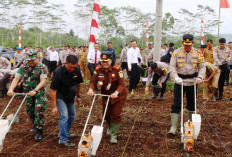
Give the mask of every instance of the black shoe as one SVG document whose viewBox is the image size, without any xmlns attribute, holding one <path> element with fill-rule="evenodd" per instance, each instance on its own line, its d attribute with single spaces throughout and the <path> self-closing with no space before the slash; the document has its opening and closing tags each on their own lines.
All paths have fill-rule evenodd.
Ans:
<svg viewBox="0 0 232 157">
<path fill-rule="evenodd" d="M 154 95 L 152 98 L 152 99 L 156 99 L 157 95 Z"/>
<path fill-rule="evenodd" d="M 36 132 L 36 127 L 35 126 L 29 131 L 33 133 Z"/>
<path fill-rule="evenodd" d="M 225 82 L 224 86 L 228 86 L 229 84 L 229 82 Z"/>
<path fill-rule="evenodd" d="M 0 98 L 6 97 L 8 95 L 6 94 L 0 94 Z"/>
<path fill-rule="evenodd" d="M 160 96 L 159 101 L 163 101 L 164 100 L 162 96 L 161 98 Z"/>
<path fill-rule="evenodd" d="M 37 129 L 37 133 L 35 137 L 35 141 L 38 142 L 40 142 L 43 138 L 43 130 L 41 130 Z"/>
<path fill-rule="evenodd" d="M 224 97 L 218 97 L 217 101 L 218 100 L 220 100 L 224 101 L 225 100 Z"/>
<path fill-rule="evenodd" d="M 68 134 L 68 138 L 71 139 L 72 138 L 76 138 L 78 136 L 75 134 Z"/>
<path fill-rule="evenodd" d="M 62 146 L 67 147 L 75 147 L 75 144 L 73 143 L 69 143 L 71 142 L 67 141 L 63 143 L 58 143 Z"/>
</svg>

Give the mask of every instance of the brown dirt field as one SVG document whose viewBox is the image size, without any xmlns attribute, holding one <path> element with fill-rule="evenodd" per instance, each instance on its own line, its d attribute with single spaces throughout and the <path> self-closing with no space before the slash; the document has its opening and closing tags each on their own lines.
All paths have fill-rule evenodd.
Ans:
<svg viewBox="0 0 232 157">
<path fill-rule="evenodd" d="M 123 117 L 123 121 L 118 138 L 119 142 L 116 146 L 109 143 L 110 137 L 105 134 L 106 130 L 106 124 L 104 124 L 104 134 L 100 145 L 97 152 L 97 157 L 153 157 L 157 156 L 164 157 L 177 157 L 186 156 L 186 154 L 181 147 L 180 135 L 173 137 L 166 137 L 170 126 L 170 116 L 171 106 L 173 102 L 173 93 L 165 93 L 165 101 L 152 100 L 151 97 L 152 94 L 150 90 L 149 95 L 144 94 L 144 87 L 140 85 L 133 96 L 129 95 L 124 107 Z M 19 114 L 20 120 L 18 124 L 14 124 L 11 130 L 7 135 L 4 142 L 4 147 L 0 157 L 69 157 L 77 156 L 77 148 L 64 148 L 58 145 L 58 121 L 59 117 L 53 117 L 51 113 L 52 106 L 49 102 L 49 106 L 45 112 L 46 128 L 44 132 L 44 138 L 41 142 L 37 143 L 33 140 L 35 135 L 29 132 L 32 126 L 32 125 L 25 111 L 25 105 Z M 202 105 L 202 94 L 199 92 L 198 99 L 198 106 L 204 113 L 230 152 L 232 152 L 232 101 L 227 100 L 223 101 L 211 102 L 207 105 Z M 201 131 L 197 141 L 195 143 L 195 151 L 189 154 L 189 155 L 194 157 L 211 156 L 223 157 L 228 156 L 217 138 L 202 115 L 202 122 Z M 76 106 L 77 115 L 74 123 L 71 132 L 77 134 L 78 138 L 72 140 L 77 146 L 88 114 L 92 99 L 84 94 L 87 92 L 87 85 L 82 85 L 82 103 Z M 102 107 L 100 97 L 94 108 L 92 116 L 90 120 L 90 124 L 100 124 Z M 19 104 L 21 99 L 15 99 L 12 106 L 8 111 L 6 115 L 13 113 Z M 1 113 L 9 100 L 9 97 L 0 99 L 0 113 Z M 229 99 L 229 93 L 232 87 L 225 87 L 225 98 Z"/>
</svg>

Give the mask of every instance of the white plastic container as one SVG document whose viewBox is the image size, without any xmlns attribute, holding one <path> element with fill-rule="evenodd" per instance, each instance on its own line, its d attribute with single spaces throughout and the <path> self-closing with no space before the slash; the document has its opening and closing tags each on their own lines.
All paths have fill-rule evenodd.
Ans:
<svg viewBox="0 0 232 157">
<path fill-rule="evenodd" d="M 0 120 L 0 153 L 2 151 L 3 147 L 3 142 L 5 138 L 6 133 L 7 134 L 9 128 L 8 124 L 9 126 L 9 121 L 7 120 Z"/>
<path fill-rule="evenodd" d="M 198 139 L 197 138 L 201 129 L 201 115 L 199 114 L 192 114 L 192 122 L 194 126 L 194 139 Z"/>
<path fill-rule="evenodd" d="M 98 148 L 102 138 L 103 132 L 103 127 L 94 125 L 91 131 L 91 133 L 93 140 L 93 146 L 92 150 L 91 155 L 95 156 L 96 154 L 96 152 Z"/>
</svg>

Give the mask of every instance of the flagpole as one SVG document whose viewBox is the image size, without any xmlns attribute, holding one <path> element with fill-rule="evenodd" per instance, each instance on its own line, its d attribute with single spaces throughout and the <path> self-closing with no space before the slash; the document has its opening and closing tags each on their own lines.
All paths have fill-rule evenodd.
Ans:
<svg viewBox="0 0 232 157">
<path fill-rule="evenodd" d="M 221 8 L 221 0 L 219 0 L 219 12 L 218 25 L 218 36 L 217 37 L 219 41 L 220 28 L 220 22 Z"/>
</svg>

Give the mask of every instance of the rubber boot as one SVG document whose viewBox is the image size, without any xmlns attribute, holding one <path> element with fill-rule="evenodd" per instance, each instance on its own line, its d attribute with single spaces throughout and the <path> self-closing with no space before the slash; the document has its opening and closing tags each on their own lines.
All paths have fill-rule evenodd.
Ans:
<svg viewBox="0 0 232 157">
<path fill-rule="evenodd" d="M 178 120 L 179 118 L 179 114 L 175 113 L 171 113 L 171 127 L 169 132 L 167 133 L 171 135 L 176 135 L 177 127 Z"/>
<path fill-rule="evenodd" d="M 40 142 L 43 138 L 43 130 L 41 129 L 37 129 L 36 133 L 37 131 L 37 133 L 35 137 L 35 141 L 38 142 Z"/>
<path fill-rule="evenodd" d="M 192 114 L 196 113 L 193 111 L 188 111 L 188 120 L 192 122 Z"/>
<path fill-rule="evenodd" d="M 107 121 L 108 127 L 107 131 L 107 135 L 111 135 L 111 121 L 109 121 L 111 120 Z"/>
<path fill-rule="evenodd" d="M 117 136 L 120 126 L 120 124 L 117 124 L 112 122 L 111 125 L 111 136 L 110 143 L 115 144 L 119 143 L 118 142 L 117 140 Z"/>
</svg>

